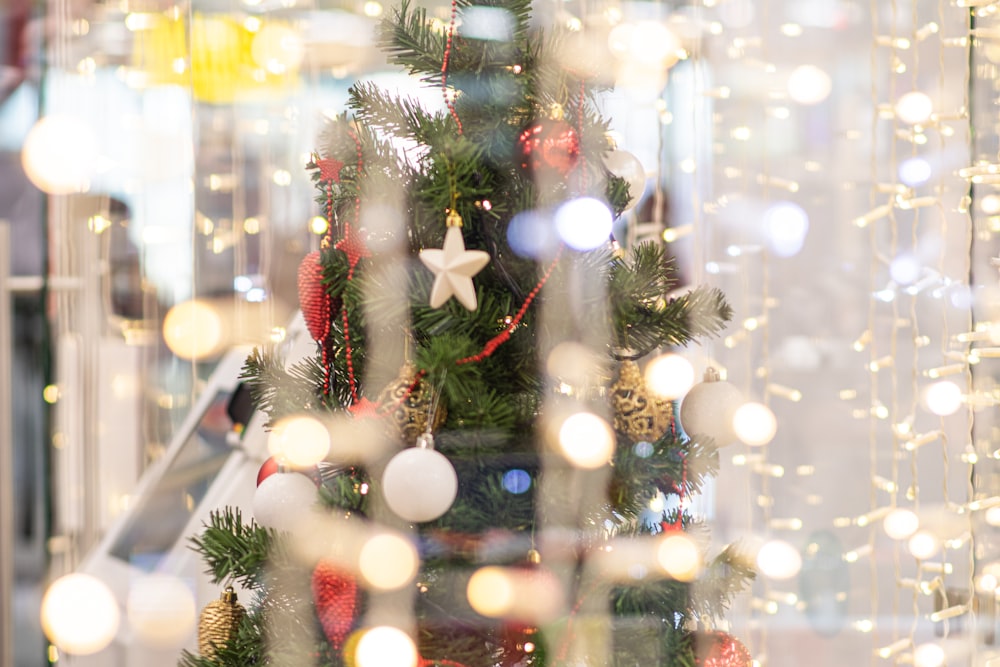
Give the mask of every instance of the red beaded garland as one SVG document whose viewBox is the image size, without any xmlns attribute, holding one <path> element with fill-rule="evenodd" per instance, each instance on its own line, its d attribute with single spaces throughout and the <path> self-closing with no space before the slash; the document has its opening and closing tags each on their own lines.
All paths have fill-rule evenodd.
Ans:
<svg viewBox="0 0 1000 667">
<path fill-rule="evenodd" d="M 700 667 L 749 667 L 752 663 L 752 657 L 748 649 L 737 639 L 731 635 L 720 631 L 709 631 L 696 634 L 696 653 L 695 666 Z"/>
<path fill-rule="evenodd" d="M 316 612 L 325 636 L 335 649 L 340 649 L 355 623 L 358 607 L 358 585 L 353 576 L 326 561 L 321 561 L 313 571 L 311 585 Z"/>
</svg>

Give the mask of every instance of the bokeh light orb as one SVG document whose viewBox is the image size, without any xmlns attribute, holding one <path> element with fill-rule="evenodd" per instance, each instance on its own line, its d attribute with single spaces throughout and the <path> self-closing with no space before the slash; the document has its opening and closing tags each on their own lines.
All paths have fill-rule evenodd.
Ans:
<svg viewBox="0 0 1000 667">
<path fill-rule="evenodd" d="M 813 65 L 801 65 L 792 71 L 787 82 L 787 90 L 790 97 L 795 101 L 804 105 L 815 105 L 825 100 L 830 94 L 832 90 L 832 79 L 826 71 Z"/>
<path fill-rule="evenodd" d="M 939 416 L 945 416 L 953 414 L 961 408 L 963 401 L 963 393 L 957 384 L 949 380 L 945 380 L 928 385 L 923 391 L 923 400 L 928 410 L 932 413 Z"/>
<path fill-rule="evenodd" d="M 913 654 L 913 663 L 914 667 L 942 667 L 945 665 L 946 655 L 944 650 L 940 645 L 933 643 L 923 643 L 915 647 Z"/>
<path fill-rule="evenodd" d="M 907 253 L 902 253 L 893 259 L 890 264 L 890 274 L 894 282 L 900 285 L 909 285 L 917 281 L 920 275 L 921 267 L 919 260 L 913 254 Z"/>
<path fill-rule="evenodd" d="M 916 558 L 922 560 L 928 559 L 937 554 L 941 547 L 940 542 L 936 536 L 929 532 L 921 530 L 910 537 L 907 543 L 907 547 L 911 554 Z"/>
<path fill-rule="evenodd" d="M 513 606 L 515 594 L 514 585 L 508 572 L 503 568 L 495 566 L 487 566 L 479 569 L 470 577 L 466 591 L 467 599 L 474 610 L 481 615 L 492 618 L 502 617 L 508 613 Z"/>
<path fill-rule="evenodd" d="M 521 257 L 530 258 L 540 258 L 552 253 L 558 245 L 558 240 L 551 220 L 540 212 L 528 210 L 520 212 L 513 217 L 507 228 L 507 241 L 514 253 Z"/>
<path fill-rule="evenodd" d="M 592 250 L 610 241 L 613 221 L 612 213 L 606 204 L 600 200 L 588 197 L 580 197 L 563 203 L 555 212 L 555 224 L 558 235 L 569 247 L 581 251 Z"/>
<path fill-rule="evenodd" d="M 96 133 L 92 127 L 81 119 L 69 115 L 53 114 L 40 118 L 27 134 L 23 143 L 21 159 L 25 173 L 31 182 L 42 191 L 54 195 L 84 192 L 89 189 L 90 180 L 95 172 L 99 156 L 99 145 Z"/>
<path fill-rule="evenodd" d="M 883 520 L 883 528 L 885 532 L 891 539 L 898 540 L 906 539 L 913 535 L 919 528 L 919 517 L 909 509 L 898 508 L 891 511 Z"/>
<path fill-rule="evenodd" d="M 930 120 L 933 110 L 933 103 L 928 95 L 919 91 L 911 91 L 901 96 L 897 101 L 895 107 L 896 115 L 902 122 L 913 125 L 923 124 Z"/>
<path fill-rule="evenodd" d="M 733 428 L 739 440 L 750 446 L 761 446 L 767 444 L 774 438 L 777 428 L 777 422 L 774 414 L 766 405 L 755 402 L 748 402 L 738 407 L 733 416 Z"/>
<path fill-rule="evenodd" d="M 71 654 L 86 655 L 97 653 L 109 645 L 118 631 L 120 620 L 120 612 L 117 602 L 108 587 L 95 577 L 80 573 L 74 573 L 59 578 L 50 585 L 43 597 L 40 614 L 42 629 L 51 642 L 63 651 Z"/>
<path fill-rule="evenodd" d="M 661 399 L 673 400 L 679 398 L 687 394 L 694 384 L 695 372 L 691 362 L 678 354 L 668 353 L 655 358 L 646 365 L 644 372 L 644 379 L 647 389 Z"/>
<path fill-rule="evenodd" d="M 311 467 L 324 460 L 330 450 L 331 444 L 329 431 L 323 423 L 311 416 L 299 415 L 279 422 L 268 435 L 268 450 L 278 461 L 297 467 Z"/>
<path fill-rule="evenodd" d="M 187 584 L 176 577 L 164 574 L 154 574 L 140 578 L 131 584 L 126 603 L 127 618 L 130 627 L 137 638 L 144 644 L 159 648 L 178 648 L 193 632 L 198 614 L 194 596 Z"/>
<path fill-rule="evenodd" d="M 587 412 L 578 412 L 566 418 L 560 427 L 558 436 L 560 449 L 565 458 L 576 467 L 587 469 L 594 469 L 602 466 L 609 462 L 614 452 L 614 434 L 608 422 L 597 415 Z"/>
<path fill-rule="evenodd" d="M 900 180 L 905 184 L 911 187 L 917 187 L 927 182 L 933 174 L 933 170 L 932 166 L 926 159 L 918 157 L 911 157 L 899 163 L 898 173 Z"/>
<path fill-rule="evenodd" d="M 763 214 L 763 229 L 769 247 L 773 254 L 780 257 L 790 257 L 798 253 L 803 248 L 809 227 L 808 217 L 804 209 L 792 202 L 779 202 L 770 206 Z"/>
<path fill-rule="evenodd" d="M 410 583 L 416 575 L 419 563 L 419 559 L 416 549 L 410 542 L 399 535 L 385 533 L 375 535 L 366 541 L 359 552 L 359 570 L 366 583 L 371 587 L 381 590 L 396 590 Z"/>
<path fill-rule="evenodd" d="M 798 574 L 802 566 L 801 554 L 794 546 L 783 540 L 770 540 L 763 545 L 758 552 L 756 561 L 759 569 L 764 575 L 772 579 L 779 580 L 790 579 Z"/>
<path fill-rule="evenodd" d="M 671 533 L 662 539 L 657 550 L 657 560 L 665 572 L 674 579 L 685 582 L 693 581 L 702 570 L 702 559 L 700 550 L 693 540 L 683 533 Z"/>
<path fill-rule="evenodd" d="M 209 303 L 199 300 L 188 300 L 175 305 L 166 314 L 163 324 L 163 334 L 166 345 L 177 357 L 189 360 L 197 360 L 216 355 L 221 350 L 224 334 L 224 323 L 218 310 Z"/>
<path fill-rule="evenodd" d="M 416 646 L 410 637 L 400 629 L 389 626 L 377 626 L 363 632 L 355 646 L 354 663 L 356 667 L 416 667 L 418 663 L 418 654 Z"/>
</svg>

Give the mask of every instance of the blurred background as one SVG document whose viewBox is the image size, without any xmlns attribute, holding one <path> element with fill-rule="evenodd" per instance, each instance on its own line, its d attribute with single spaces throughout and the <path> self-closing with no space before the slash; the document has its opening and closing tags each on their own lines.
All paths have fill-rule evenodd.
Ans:
<svg viewBox="0 0 1000 667">
<path fill-rule="evenodd" d="M 724 338 L 682 352 L 699 372 L 713 365 L 755 405 L 748 418 L 763 431 L 759 446 L 735 445 L 722 450 L 723 473 L 697 502 L 720 544 L 742 539 L 757 552 L 760 577 L 727 619 L 762 667 L 823 667 L 848 663 L 1000 666 L 995 595 L 1000 573 L 1000 434 L 997 430 L 1000 311 L 996 234 L 1000 231 L 997 84 L 1000 59 L 1000 3 L 989 0 L 699 0 L 646 1 L 538 0 L 535 21 L 579 31 L 604 53 L 616 87 L 601 100 L 617 145 L 640 160 L 646 193 L 616 226 L 623 246 L 651 238 L 669 246 L 679 268 L 679 285 L 710 283 L 726 291 L 736 314 Z M 78 662 L 50 646 L 38 618 L 47 583 L 115 552 L 108 532 L 148 505 L 157 487 L 138 482 L 177 443 L 205 432 L 215 396 L 234 390 L 224 351 L 231 345 L 284 340 L 293 334 L 296 266 L 326 230 L 305 169 L 325 119 L 343 112 L 349 85 L 361 78 L 410 93 L 434 108 L 441 96 L 386 64 L 374 44 L 374 26 L 391 7 L 377 0 L 8 0 L 0 9 L 0 608 L 0 667 Z M 194 481 L 177 531 L 211 491 L 223 468 L 208 466 Z M 113 650 L 87 665 L 161 664 L 129 657 L 132 638 L 119 637 Z M 173 337 L 186 326 L 200 328 L 202 348 L 187 349 Z M 429 3 L 429 15 L 444 27 L 451 5 Z M 195 562 L 179 576 L 198 577 Z"/>
</svg>

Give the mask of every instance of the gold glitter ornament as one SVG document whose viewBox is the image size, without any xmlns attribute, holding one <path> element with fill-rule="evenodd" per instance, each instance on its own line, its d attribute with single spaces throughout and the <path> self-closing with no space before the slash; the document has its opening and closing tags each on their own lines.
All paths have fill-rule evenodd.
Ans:
<svg viewBox="0 0 1000 667">
<path fill-rule="evenodd" d="M 629 360 L 622 362 L 618 378 L 611 387 L 611 402 L 614 415 L 614 426 L 615 430 L 628 436 L 635 442 L 657 440 L 665 434 L 673 419 L 673 406 L 671 401 L 657 398 L 647 391 L 639 366 L 634 361 Z"/>
<path fill-rule="evenodd" d="M 211 658 L 216 654 L 216 647 L 222 647 L 236 636 L 240 622 L 245 614 L 245 608 L 237 602 L 237 596 L 232 586 L 228 586 L 219 598 L 209 603 L 203 610 L 200 616 L 198 631 L 198 646 L 200 654 L 204 657 Z"/>
<path fill-rule="evenodd" d="M 413 364 L 408 363 L 403 366 L 399 376 L 385 387 L 376 400 L 382 407 L 383 413 L 395 426 L 404 441 L 411 446 L 415 444 L 419 436 L 428 430 L 428 419 L 433 410 L 433 417 L 429 426 L 431 431 L 435 430 L 443 424 L 447 415 L 446 409 L 440 401 L 436 401 L 434 393 L 422 379 L 417 381 L 417 369 Z"/>
</svg>

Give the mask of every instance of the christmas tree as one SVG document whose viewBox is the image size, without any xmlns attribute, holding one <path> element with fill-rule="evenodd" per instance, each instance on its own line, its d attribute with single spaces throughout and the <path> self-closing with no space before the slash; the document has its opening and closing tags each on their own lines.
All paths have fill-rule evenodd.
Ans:
<svg viewBox="0 0 1000 667">
<path fill-rule="evenodd" d="M 647 387 L 638 363 L 722 330 L 731 313 L 719 291 L 700 287 L 672 297 L 673 267 L 662 246 L 652 242 L 622 251 L 609 236 L 612 220 L 636 202 L 638 186 L 619 172 L 596 101 L 608 87 L 576 33 L 533 29 L 529 0 L 497 0 L 474 6 L 459 0 L 444 25 L 405 3 L 379 26 L 379 43 L 392 61 L 443 93 L 446 108 L 436 112 L 365 82 L 350 89 L 350 112 L 330 123 L 309 166 L 330 228 L 320 249 L 306 256 L 299 270 L 300 305 L 317 352 L 306 360 L 285 360 L 278 349 L 254 351 L 243 375 L 275 441 L 300 445 L 313 436 L 302 420 L 321 425 L 320 461 L 271 458 L 260 471 L 253 521 L 222 507 L 193 541 L 215 581 L 253 591 L 244 614 L 228 593 L 202 628 L 201 655 L 183 654 L 182 666 L 277 664 L 503 667 L 547 665 L 749 666 L 749 653 L 735 638 L 710 628 L 753 573 L 733 547 L 710 555 L 706 529 L 690 514 L 688 501 L 718 469 L 715 443 L 683 433 L 672 398 Z M 370 629 L 399 626 L 414 639 L 413 655 L 372 664 L 364 652 L 391 646 L 398 636 Z"/>
</svg>

